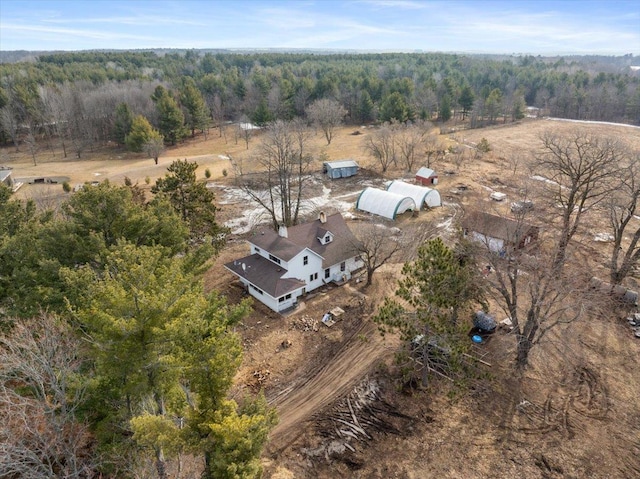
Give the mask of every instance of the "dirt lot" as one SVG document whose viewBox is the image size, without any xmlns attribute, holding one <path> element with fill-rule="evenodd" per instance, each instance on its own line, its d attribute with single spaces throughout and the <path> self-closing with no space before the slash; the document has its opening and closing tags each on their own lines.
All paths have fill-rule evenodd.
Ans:
<svg viewBox="0 0 640 479">
<path fill-rule="evenodd" d="M 480 158 L 470 155 L 459 167 L 449 159 L 436 165 L 444 208 L 401 218 L 387 227 L 397 227 L 414 240 L 401 258 L 376 272 L 373 286 L 363 290 L 363 283 L 354 281 L 342 287 L 328 287 L 309 296 L 295 312 L 283 318 L 259 304 L 238 329 L 243 338 L 246 357 L 236 379 L 235 394 L 263 389 L 281 417 L 263 457 L 266 479 L 393 478 L 640 478 L 640 345 L 620 318 L 591 315 L 551 335 L 538 347 L 521 388 L 512 368 L 513 338 L 500 332 L 475 352 L 487 365 L 487 378 L 474 384 L 466 395 L 449 398 L 447 381 L 434 382 L 428 390 L 409 394 L 398 388 L 392 358 L 398 342 L 393 337 L 380 338 L 369 318 L 385 295 L 391 295 L 403 262 L 412 258 L 419 243 L 433 234 L 454 236 L 456 221 L 468 207 L 505 210 L 509 202 L 541 186 L 527 167 L 544 131 L 571 132 L 579 128 L 621 138 L 640 150 L 640 129 L 606 125 L 585 125 L 547 120 L 532 120 L 520 124 L 457 132 L 441 137 L 443 145 L 473 145 L 486 137 L 493 151 Z M 220 219 L 234 226 L 237 232 L 205 277 L 206 288 L 220 290 L 233 302 L 245 294 L 222 264 L 248 252 L 245 239 L 254 224 L 246 201 L 233 187 L 228 156 L 248 159 L 260 138 L 252 139 L 249 150 L 229 134 L 227 143 L 214 132 L 207 141 L 197 138 L 168 151 L 157 166 L 151 160 L 124 154 L 97 152 L 80 161 L 40 152 L 37 166 L 25 155 L 5 148 L 1 162 L 14 168 L 15 178 L 69 176 L 71 184 L 107 178 L 118 183 L 126 176 L 141 184 L 161 176 L 175 158 L 197 160 L 201 177 L 209 167 L 221 206 Z M 406 175 L 396 170 L 381 178 L 361 148 L 368 131 L 351 127 L 340 130 L 330 146 L 324 145 L 320 134 L 314 138 L 314 153 L 326 152 L 331 159 L 355 158 L 364 169 L 357 178 L 333 183 L 316 174 L 311 191 L 317 200 L 308 213 L 315 216 L 318 209 L 343 211 L 355 227 L 364 217 L 352 209 L 358 190 Z M 49 204 L 65 196 L 60 185 L 26 185 L 17 194 Z M 592 226 L 580 239 L 589 249 L 594 270 L 603 263 L 607 245 L 595 244 L 590 234 L 598 231 L 600 220 L 591 217 Z M 337 305 L 346 311 L 341 320 L 329 329 L 320 322 L 323 313 Z M 507 193 L 507 201 L 500 204 L 488 199 L 492 190 Z M 360 424 L 362 432 L 345 426 L 345 422 Z"/>
</svg>

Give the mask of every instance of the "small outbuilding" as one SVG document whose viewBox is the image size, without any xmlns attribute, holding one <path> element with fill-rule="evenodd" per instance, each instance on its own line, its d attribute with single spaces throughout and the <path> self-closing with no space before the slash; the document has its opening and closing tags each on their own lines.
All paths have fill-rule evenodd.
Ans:
<svg viewBox="0 0 640 479">
<path fill-rule="evenodd" d="M 436 185 L 438 182 L 438 176 L 434 170 L 430 168 L 426 167 L 421 167 L 417 172 L 415 178 L 417 183 L 424 185 Z"/>
<path fill-rule="evenodd" d="M 13 190 L 15 185 L 12 176 L 12 172 L 11 168 L 7 167 L 0 167 L 0 183 Z"/>
<path fill-rule="evenodd" d="M 323 172 L 331 179 L 344 178 L 356 175 L 360 166 L 354 160 L 348 159 L 347 160 L 343 160 L 327 162 L 323 162 Z"/>
<path fill-rule="evenodd" d="M 397 215 L 409 211 L 416 211 L 417 207 L 415 201 L 409 196 L 399 194 L 374 188 L 369 187 L 361 192 L 356 202 L 356 209 L 378 215 L 390 219 L 395 219 Z"/>
<path fill-rule="evenodd" d="M 539 234 L 539 227 L 527 224 L 521 221 L 517 221 L 507 218 L 478 211 L 473 211 L 466 214 L 462 222 L 463 233 L 464 237 L 474 241 L 482 243 L 492 252 L 504 255 L 510 251 L 519 250 L 529 246 L 531 244 L 537 242 Z"/>
<path fill-rule="evenodd" d="M 421 210 L 425 205 L 430 208 L 438 207 L 441 206 L 441 198 L 439 193 L 437 190 L 422 186 L 407 183 L 400 180 L 393 180 L 387 187 L 387 191 L 411 197 L 414 201 L 418 210 Z"/>
</svg>

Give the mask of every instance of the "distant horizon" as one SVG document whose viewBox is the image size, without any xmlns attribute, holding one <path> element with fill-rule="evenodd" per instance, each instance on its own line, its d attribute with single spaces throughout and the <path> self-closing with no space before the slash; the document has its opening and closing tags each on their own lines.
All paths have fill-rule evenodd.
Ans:
<svg viewBox="0 0 640 479">
<path fill-rule="evenodd" d="M 609 56 L 640 55 L 640 2 L 633 0 L 540 0 L 536 1 L 474 0 L 204 0 L 92 0 L 2 0 L 0 11 L 0 51 L 55 52 L 73 52 L 107 50 L 224 50 L 237 51 L 255 50 L 360 52 L 365 53 L 437 53 L 522 56 Z"/>
<path fill-rule="evenodd" d="M 420 49 L 402 51 L 398 50 L 373 50 L 346 48 L 342 49 L 334 48 L 267 48 L 263 47 L 259 48 L 244 47 L 240 48 L 223 48 L 213 47 L 191 48 L 165 47 L 142 47 L 138 48 L 92 48 L 80 50 L 6 50 L 0 49 L 0 55 L 21 52 L 36 54 L 41 53 L 73 53 L 96 52 L 132 52 L 177 51 L 211 51 L 227 53 L 290 53 L 294 54 L 298 53 L 337 54 L 342 53 L 365 54 L 433 54 L 456 55 L 478 55 L 495 56 L 516 57 L 529 56 L 547 58 L 563 57 L 567 56 L 572 57 L 610 57 L 621 58 L 629 56 L 633 58 L 640 58 L 640 54 L 627 53 L 621 54 L 587 53 L 565 52 L 542 54 L 527 52 L 501 53 L 474 51 L 428 51 Z"/>
</svg>

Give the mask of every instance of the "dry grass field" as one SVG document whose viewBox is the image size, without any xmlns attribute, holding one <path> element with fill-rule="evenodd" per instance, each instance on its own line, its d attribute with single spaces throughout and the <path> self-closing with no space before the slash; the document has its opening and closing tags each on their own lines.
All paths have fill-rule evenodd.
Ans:
<svg viewBox="0 0 640 479">
<path fill-rule="evenodd" d="M 547 131 L 570 134 L 578 128 L 621 139 L 640 152 L 640 128 L 546 120 L 530 120 L 520 123 L 441 135 L 441 144 L 473 146 L 485 137 L 493 150 L 479 158 L 471 154 L 459 166 L 447 158 L 434 166 L 441 173 L 438 188 L 445 202 L 443 208 L 398 220 L 396 224 L 414 242 L 394 264 L 389 264 L 374 274 L 374 285 L 364 290 L 356 281 L 342 287 L 329 287 L 307 297 L 301 308 L 283 318 L 259 304 L 239 328 L 245 350 L 244 362 L 237 375 L 233 395 L 263 390 L 282 417 L 264 454 L 265 479 L 397 478 L 408 479 L 438 478 L 457 479 L 504 478 L 541 479 L 563 478 L 624 479 L 640 476 L 640 341 L 634 338 L 625 323 L 613 315 L 590 315 L 551 334 L 537 348 L 521 383 L 513 371 L 514 343 L 512 335 L 499 332 L 476 353 L 490 366 L 484 366 L 488 377 L 465 394 L 449 398 L 447 381 L 435 382 L 428 390 L 405 393 L 394 379 L 393 355 L 398 339 L 379 336 L 370 318 L 385 295 L 392 295 L 402 263 L 412 257 L 419 242 L 433 234 L 452 236 L 458 216 L 468 207 L 504 211 L 510 201 L 535 192 L 541 182 L 531 179 L 533 154 L 540 148 L 540 135 Z M 152 160 L 122 152 L 96 151 L 79 161 L 41 150 L 36 167 L 29 156 L 5 147 L 0 163 L 13 168 L 15 178 L 67 176 L 71 185 L 93 180 L 122 182 L 125 176 L 141 185 L 162 175 L 175 158 L 197 160 L 201 179 L 208 167 L 213 182 L 220 186 L 221 221 L 236 219 L 250 206 L 246 201 L 229 199 L 225 189 L 234 187 L 228 156 L 249 161 L 260 139 L 258 133 L 248 147 L 228 132 L 226 141 L 213 130 L 206 141 L 197 137 L 167 151 L 156 166 Z M 331 159 L 353 158 L 359 162 L 365 174 L 343 183 L 322 179 L 317 162 L 317 189 L 330 190 L 328 209 L 356 200 L 354 194 L 365 186 L 408 175 L 396 169 L 381 177 L 361 146 L 370 129 L 343 127 L 328 147 L 319 133 L 313 138 L 312 151 L 316 157 L 323 152 Z M 205 277 L 205 287 L 222 291 L 233 302 L 245 295 L 221 264 L 246 253 L 245 233 L 233 236 Z M 594 217 L 580 240 L 590 252 L 591 267 L 597 271 L 606 261 L 607 245 L 596 244 L 589 235 L 602 229 L 602 219 Z M 26 185 L 17 192 L 18 197 L 34 197 L 46 206 L 66 196 L 58 185 Z M 359 417 L 367 434 L 348 441 L 339 432 L 341 418 Z M 342 320 L 329 329 L 319 322 L 323 312 L 336 306 L 346 310 Z M 507 200 L 500 204 L 489 200 L 492 190 L 507 193 Z M 352 225 L 364 216 L 350 210 Z M 457 186 L 467 186 L 461 195 Z"/>
</svg>

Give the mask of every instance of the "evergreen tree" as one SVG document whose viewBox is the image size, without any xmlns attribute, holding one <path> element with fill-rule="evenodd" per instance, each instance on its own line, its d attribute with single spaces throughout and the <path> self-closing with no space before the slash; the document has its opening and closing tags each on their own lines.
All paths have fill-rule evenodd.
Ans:
<svg viewBox="0 0 640 479">
<path fill-rule="evenodd" d="M 73 288 L 86 292 L 75 296 L 72 312 L 90 341 L 90 356 L 94 363 L 94 384 L 89 393 L 89 404 L 99 421 L 94 424 L 94 429 L 104 451 L 110 451 L 114 461 L 127 463 L 134 459 L 121 452 L 136 453 L 132 440 L 149 450 L 155 462 L 159 478 L 166 478 L 166 463 L 175 454 L 184 450 L 203 456 L 208 465 L 215 461 L 216 471 L 235 471 L 237 476 L 205 473 L 205 477 L 258 477 L 260 453 L 274 419 L 274 412 L 258 399 L 255 407 L 240 408 L 226 397 L 241 359 L 242 350 L 239 338 L 231 329 L 248 313 L 248 301 L 229 307 L 223 297 L 203 295 L 201 282 L 195 280 L 190 263 L 186 258 L 165 255 L 161 249 L 120 243 L 108 255 L 104 270 L 97 272 L 75 268 L 64 271 L 65 281 Z M 181 430 L 177 424 L 186 419 L 187 428 Z"/>
<path fill-rule="evenodd" d="M 121 145 L 125 145 L 125 140 L 131 129 L 133 121 L 133 115 L 127 103 L 120 103 L 116 108 L 115 112 L 114 127 L 114 138 L 117 143 Z"/>
<path fill-rule="evenodd" d="M 402 301 L 402 303 L 387 297 L 374 319 L 382 333 L 397 331 L 403 340 L 414 348 L 422 359 L 423 367 L 428 355 L 446 353 L 446 360 L 453 369 L 459 367 L 460 354 L 464 352 L 468 339 L 465 334 L 470 328 L 459 321 L 460 312 L 464 311 L 474 302 L 484 303 L 483 292 L 478 286 L 475 276 L 476 269 L 468 254 L 460 248 L 455 250 L 446 246 L 440 238 L 435 238 L 426 242 L 419 248 L 416 260 L 403 266 L 402 272 L 403 278 L 398 281 L 398 288 L 395 293 Z M 426 382 L 427 370 L 423 369 L 422 382 Z"/>
<path fill-rule="evenodd" d="M 363 90 L 360 96 L 357 109 L 358 118 L 361 122 L 366 123 L 374 120 L 374 104 L 368 91 L 367 90 Z"/>
<path fill-rule="evenodd" d="M 213 238 L 214 246 L 221 246 L 225 229 L 216 223 L 216 214 L 217 208 L 214 203 L 215 194 L 207 188 L 205 183 L 196 181 L 196 170 L 199 164 L 185 160 L 175 160 L 169 167 L 167 175 L 163 178 L 159 178 L 151 191 L 156 194 L 158 199 L 166 198 L 183 220 L 188 224 L 193 238 L 202 239 L 206 237 Z"/>
<path fill-rule="evenodd" d="M 171 145 L 175 145 L 177 141 L 181 140 L 185 135 L 184 120 L 184 116 L 180 108 L 174 98 L 165 90 L 155 93 L 160 95 L 156 100 L 156 105 L 159 115 L 159 131 L 163 136 Z"/>
<path fill-rule="evenodd" d="M 381 103 L 380 108 L 379 119 L 384 122 L 390 122 L 395 119 L 398 123 L 403 123 L 410 119 L 409 114 L 409 109 L 405 98 L 397 91 L 386 96 Z"/>
<path fill-rule="evenodd" d="M 256 125 L 262 127 L 268 124 L 273 119 L 271 113 L 268 108 L 266 100 L 263 98 L 258 105 L 251 117 L 252 122 Z"/>
<path fill-rule="evenodd" d="M 462 108 L 463 121 L 464 120 L 473 107 L 474 102 L 475 100 L 475 96 L 470 86 L 466 84 L 462 89 L 459 97 L 458 102 Z"/>
<path fill-rule="evenodd" d="M 439 110 L 438 119 L 443 122 L 446 122 L 450 120 L 452 115 L 451 107 L 451 103 L 450 99 L 448 95 L 444 95 L 441 100 Z"/>
<path fill-rule="evenodd" d="M 143 115 L 139 115 L 134 117 L 131 124 L 129 132 L 125 138 L 125 142 L 129 150 L 136 152 L 142 152 L 145 144 L 155 135 L 156 136 L 160 134 L 156 131 L 155 131 L 147 119 Z"/>
<path fill-rule="evenodd" d="M 208 108 L 202 95 L 195 85 L 192 79 L 188 79 L 183 89 L 182 94 L 182 103 L 187 111 L 186 119 L 186 123 L 191 132 L 192 137 L 195 136 L 195 130 L 198 129 L 204 131 L 208 128 L 210 116 Z"/>
</svg>

